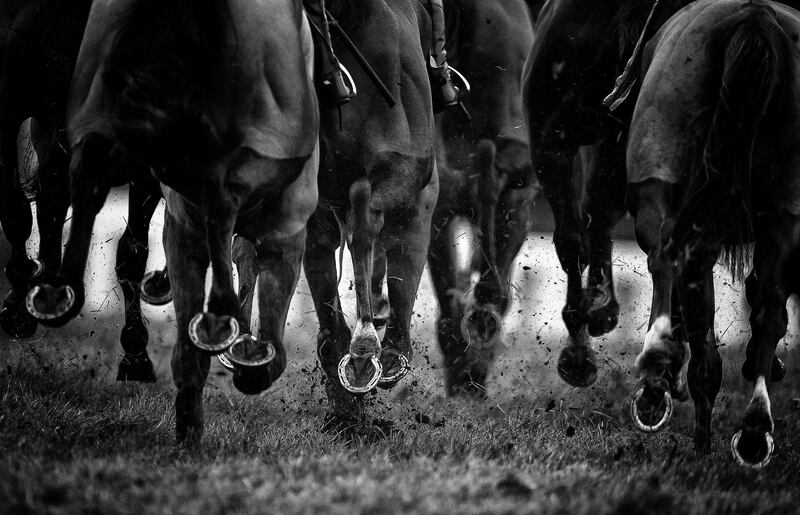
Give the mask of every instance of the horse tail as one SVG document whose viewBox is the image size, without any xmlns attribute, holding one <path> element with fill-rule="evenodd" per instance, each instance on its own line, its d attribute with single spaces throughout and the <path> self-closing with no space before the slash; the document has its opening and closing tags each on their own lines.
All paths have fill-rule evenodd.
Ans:
<svg viewBox="0 0 800 515">
<path fill-rule="evenodd" d="M 756 144 L 764 139 L 781 121 L 783 106 L 789 93 L 790 49 L 787 37 L 777 20 L 775 11 L 767 5 L 756 1 L 745 5 L 736 20 L 718 34 L 715 45 L 722 58 L 722 67 L 717 71 L 718 95 L 712 112 L 706 138 L 700 145 L 691 169 L 682 207 L 679 212 L 674 232 L 677 253 L 685 251 L 702 238 L 723 241 L 725 260 L 735 277 L 742 278 L 749 260 L 749 251 L 742 244 L 753 239 L 753 163 Z"/>
<path fill-rule="evenodd" d="M 121 128 L 131 130 L 137 135 L 171 141 L 172 148 L 184 155 L 189 148 L 211 151 L 221 146 L 220 139 L 204 116 L 203 106 L 208 105 L 207 98 L 215 84 L 215 78 L 226 54 L 228 33 L 232 23 L 228 0 L 136 0 L 118 22 L 104 78 Z"/>
</svg>

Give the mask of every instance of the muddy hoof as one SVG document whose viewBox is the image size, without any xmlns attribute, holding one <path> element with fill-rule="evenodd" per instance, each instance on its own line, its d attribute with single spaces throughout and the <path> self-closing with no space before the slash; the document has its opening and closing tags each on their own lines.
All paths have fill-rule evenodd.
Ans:
<svg viewBox="0 0 800 515">
<path fill-rule="evenodd" d="M 605 289 L 602 289 L 604 293 L 600 296 L 596 296 L 588 312 L 589 319 L 587 328 L 590 336 L 595 337 L 601 336 L 609 332 L 615 328 L 618 322 L 619 308 L 619 304 L 607 293 Z"/>
<path fill-rule="evenodd" d="M 482 306 L 472 307 L 468 309 L 462 318 L 460 329 L 464 340 L 468 346 L 473 345 L 477 345 L 480 347 L 490 347 L 496 344 L 499 340 L 502 334 L 503 326 L 503 319 L 497 307 L 492 304 L 486 304 Z"/>
<path fill-rule="evenodd" d="M 673 409 L 672 395 L 669 390 L 664 381 L 659 381 L 658 383 L 654 382 L 639 387 L 633 396 L 630 406 L 631 417 L 636 427 L 642 431 L 647 432 L 655 432 L 661 430 L 669 421 L 672 415 Z"/>
<path fill-rule="evenodd" d="M 48 326 L 57 327 L 62 326 L 79 313 L 83 301 L 82 296 L 68 284 L 53 286 L 49 284 L 42 284 L 33 287 L 28 293 L 25 300 L 26 309 L 38 322 Z"/>
<path fill-rule="evenodd" d="M 30 337 L 34 335 L 38 326 L 36 319 L 28 312 L 24 304 L 14 303 L 9 303 L 8 299 L 5 305 L 0 312 L 0 327 L 11 339 L 22 339 Z"/>
<path fill-rule="evenodd" d="M 570 344 L 562 350 L 559 356 L 557 367 L 558 374 L 563 380 L 572 386 L 579 387 L 587 387 L 593 384 L 597 378 L 598 368 L 596 362 L 596 353 L 587 345 L 582 345 Z"/>
<path fill-rule="evenodd" d="M 172 301 L 171 285 L 166 270 L 157 270 L 146 273 L 140 284 L 140 295 L 142 300 L 149 304 L 157 306 L 166 304 Z"/>
<path fill-rule="evenodd" d="M 239 322 L 233 317 L 225 315 L 217 317 L 213 313 L 205 312 L 196 314 L 189 323 L 188 330 L 191 341 L 198 349 L 206 353 L 214 355 L 219 354 L 229 349 L 239 336 Z"/>
<path fill-rule="evenodd" d="M 381 378 L 383 370 L 380 360 L 374 355 L 369 358 L 354 357 L 350 354 L 346 354 L 340 361 L 337 369 L 340 382 L 347 391 L 354 394 L 363 394 L 368 392 L 375 388 Z"/>
<path fill-rule="evenodd" d="M 786 376 L 786 369 L 784 363 L 777 356 L 773 356 L 771 375 L 771 381 L 775 382 L 779 382 Z M 746 380 L 750 382 L 755 382 L 755 358 L 748 356 L 742 366 L 741 373 Z"/>
<path fill-rule="evenodd" d="M 156 382 L 156 377 L 153 365 L 147 353 L 143 352 L 135 354 L 125 354 L 119 364 L 117 377 L 117 381 L 130 381 L 146 383 L 152 383 Z"/>
<path fill-rule="evenodd" d="M 397 385 L 408 373 L 411 369 L 408 358 L 401 354 L 397 354 L 389 358 L 389 363 L 382 363 L 383 371 L 378 383 L 378 386 L 383 389 L 390 389 Z M 385 349 L 382 353 L 382 359 L 388 354 Z"/>
<path fill-rule="evenodd" d="M 731 444 L 731 450 L 735 460 L 742 466 L 759 469 L 765 467 L 770 461 L 774 451 L 774 440 L 770 432 L 748 431 L 740 430 L 732 437 Z"/>
</svg>

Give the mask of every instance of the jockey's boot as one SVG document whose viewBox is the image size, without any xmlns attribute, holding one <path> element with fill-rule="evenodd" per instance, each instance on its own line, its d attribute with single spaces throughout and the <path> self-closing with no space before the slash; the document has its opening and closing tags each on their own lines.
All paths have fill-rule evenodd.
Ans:
<svg viewBox="0 0 800 515">
<path fill-rule="evenodd" d="M 439 113 L 447 108 L 459 105 L 469 91 L 469 85 L 465 78 L 453 68 L 449 67 L 446 60 L 445 39 L 445 25 L 443 0 L 428 0 L 425 5 L 431 18 L 432 26 L 432 34 L 431 53 L 428 64 L 428 69 L 432 92 L 433 109 L 434 113 Z M 454 84 L 453 75 L 457 77 L 459 84 Z"/>
<path fill-rule="evenodd" d="M 324 0 L 303 0 L 303 4 L 311 26 L 315 48 L 315 81 L 319 102 L 322 107 L 331 108 L 339 106 L 347 102 L 355 96 L 355 87 L 350 75 L 334 54 L 332 46 L 328 20 L 325 10 Z"/>
</svg>

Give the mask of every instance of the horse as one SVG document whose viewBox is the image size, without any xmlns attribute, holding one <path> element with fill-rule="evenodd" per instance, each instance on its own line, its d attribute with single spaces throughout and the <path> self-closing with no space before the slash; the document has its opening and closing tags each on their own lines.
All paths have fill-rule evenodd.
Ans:
<svg viewBox="0 0 800 515">
<path fill-rule="evenodd" d="M 172 359 L 173 380 L 176 386 L 176 444 L 195 448 L 201 441 L 204 427 L 202 395 L 212 355 L 227 352 L 234 366 L 233 385 L 250 395 L 268 389 L 286 367 L 283 333 L 290 300 L 298 278 L 305 241 L 306 222 L 316 206 L 318 109 L 311 79 L 313 55 L 310 30 L 298 2 L 290 0 L 113 0 L 93 3 L 77 64 L 68 111 L 68 133 L 72 151 L 71 165 L 73 221 L 62 265 L 56 274 L 46 272 L 26 300 L 35 311 L 49 316 L 48 323 L 62 323 L 77 314 L 83 301 L 83 276 L 94 219 L 112 185 L 127 180 L 123 171 L 151 168 L 161 183 L 167 205 L 164 238 L 178 328 Z M 249 242 L 255 253 L 254 271 L 259 285 L 259 330 L 250 335 L 250 312 L 243 311 L 233 287 L 231 242 L 234 234 Z M 204 290 L 204 276 L 210 262 L 213 276 L 207 299 Z"/>
<path fill-rule="evenodd" d="M 557 370 L 562 379 L 572 386 L 587 387 L 595 382 L 598 371 L 597 360 L 590 339 L 611 331 L 618 323 L 619 307 L 614 288 L 611 254 L 613 229 L 625 212 L 625 143 L 633 102 L 627 99 L 612 115 L 603 104 L 603 99 L 612 89 L 628 58 L 632 55 L 638 39 L 647 40 L 671 15 L 688 2 L 684 0 L 660 0 L 654 3 L 631 0 L 600 2 L 585 0 L 550 0 L 542 8 L 534 30 L 535 36 L 523 70 L 523 98 L 530 137 L 531 158 L 541 186 L 553 212 L 555 223 L 553 239 L 561 267 L 567 275 L 567 294 L 562 316 L 568 332 L 567 343 L 559 355 Z M 588 267 L 588 277 L 585 285 L 583 275 Z"/>
<path fill-rule="evenodd" d="M 2 40 L 2 69 L 0 76 L 0 180 L 3 184 L 0 188 L 0 221 L 12 247 L 12 256 L 4 270 L 12 286 L 0 312 L 0 326 L 13 338 L 28 338 L 36 331 L 37 320 L 27 312 L 24 300 L 31 278 L 45 269 L 56 270 L 61 262 L 62 230 L 69 204 L 68 157 L 65 129 L 65 115 L 69 86 L 91 2 L 87 0 L 64 1 L 38 0 L 24 4 L 4 3 L 0 13 L 5 22 Z M 144 274 L 148 252 L 147 242 L 150 219 L 161 197 L 158 181 L 143 175 L 130 189 L 128 223 L 117 249 L 116 272 L 125 298 L 125 322 L 120 338 L 124 353 L 119 365 L 117 379 L 150 382 L 155 381 L 153 367 L 146 350 L 148 332 L 141 315 L 140 298 L 154 304 L 163 304 L 170 300 L 168 279 L 164 270 Z M 17 136 L 22 121 L 31 117 L 31 140 L 38 158 L 37 220 L 40 232 L 39 260 L 30 260 L 25 251 L 25 242 L 30 236 L 32 223 L 30 206 L 17 178 Z"/>
<path fill-rule="evenodd" d="M 440 196 L 434 213 L 428 258 L 435 292 L 442 312 L 437 323 L 439 345 L 444 356 L 446 387 L 449 394 L 463 393 L 485 396 L 486 375 L 502 331 L 502 317 L 508 307 L 511 267 L 525 239 L 532 216 L 533 201 L 539 189 L 530 158 L 529 137 L 522 106 L 521 81 L 522 66 L 533 39 L 531 18 L 525 1 L 488 2 L 452 0 L 444 3 L 448 26 L 447 49 L 449 61 L 467 75 L 474 86 L 473 92 L 464 102 L 473 119 L 469 122 L 459 112 L 444 112 L 437 121 L 437 160 L 440 184 Z M 473 229 L 476 241 L 467 271 L 457 271 L 455 223 L 458 219 L 467 221 Z M 477 271 L 480 277 L 473 290 L 470 276 Z M 472 290 L 474 301 L 466 295 Z"/>
<path fill-rule="evenodd" d="M 784 373 L 775 356 L 775 347 L 787 330 L 787 296 L 800 291 L 796 265 L 800 256 L 800 152 L 800 106 L 796 92 L 800 86 L 799 12 L 781 4 L 759 0 L 699 0 L 676 14 L 644 50 L 642 86 L 633 116 L 627 152 L 630 209 L 635 218 L 637 242 L 648 255 L 648 267 L 654 284 L 649 328 L 637 362 L 644 386 L 638 393 L 647 409 L 643 423 L 656 430 L 669 416 L 671 405 L 656 401 L 662 395 L 668 402 L 677 371 L 684 367 L 686 353 L 682 339 L 675 339 L 676 323 L 681 323 L 692 354 L 688 362 L 688 387 L 695 406 L 694 442 L 698 451 L 709 451 L 711 443 L 711 414 L 722 378 L 722 364 L 714 331 L 713 266 L 722 255 L 736 277 L 741 278 L 752 261 L 752 269 L 745 282 L 752 331 L 743 368 L 744 375 L 754 383 L 752 397 L 730 447 L 739 464 L 759 468 L 769 463 L 773 450 L 773 424 L 768 389 Z M 752 255 L 740 244 L 754 242 Z M 641 415 L 635 403 L 632 410 L 635 417 Z"/>
<path fill-rule="evenodd" d="M 304 265 L 320 326 L 317 344 L 319 360 L 326 375 L 326 392 L 330 402 L 329 421 L 333 425 L 363 414 L 362 395 L 377 386 L 390 389 L 408 372 L 413 350 L 410 335 L 411 315 L 428 248 L 431 218 L 438 194 L 431 90 L 426 69 L 427 43 L 430 39 L 430 20 L 421 3 L 403 0 L 335 0 L 328 5 L 331 12 L 373 68 L 396 103 L 392 108 L 361 68 L 341 37 L 334 37 L 335 50 L 358 84 L 358 95 L 340 111 L 324 110 L 321 122 L 321 155 L 319 177 L 320 204 L 309 221 Z M 352 334 L 340 308 L 335 251 L 345 239 L 351 251 L 355 280 L 357 317 Z M 379 306 L 380 294 L 373 294 L 382 281 L 384 265 L 387 271 L 389 316 L 382 342 L 378 335 L 374 318 Z"/>
</svg>

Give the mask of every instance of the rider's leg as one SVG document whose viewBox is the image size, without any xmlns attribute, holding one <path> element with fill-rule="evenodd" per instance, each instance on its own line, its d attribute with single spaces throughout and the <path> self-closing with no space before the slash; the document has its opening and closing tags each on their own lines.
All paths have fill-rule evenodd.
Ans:
<svg viewBox="0 0 800 515">
<path fill-rule="evenodd" d="M 454 85 L 451 79 L 450 72 L 446 59 L 445 40 L 445 20 L 443 0 L 428 0 L 424 3 L 429 13 L 432 23 L 432 38 L 428 66 L 433 96 L 433 106 L 434 112 L 440 112 L 446 108 L 457 105 L 466 92 Z"/>
<path fill-rule="evenodd" d="M 325 107 L 335 107 L 349 101 L 354 95 L 354 89 L 349 79 L 343 74 L 338 60 L 333 51 L 328 21 L 325 11 L 324 0 L 303 0 L 303 4 L 312 27 L 312 32 L 316 51 L 315 66 L 315 80 L 320 104 Z"/>
</svg>

